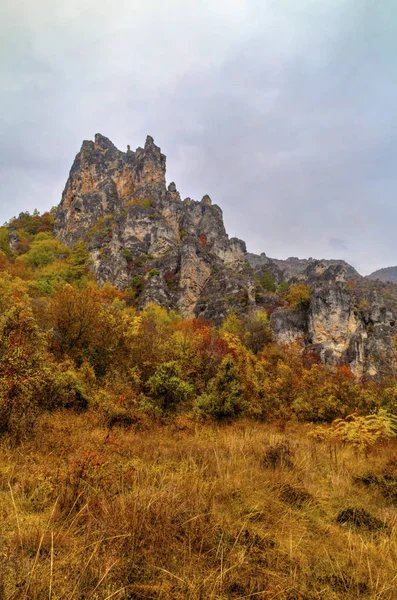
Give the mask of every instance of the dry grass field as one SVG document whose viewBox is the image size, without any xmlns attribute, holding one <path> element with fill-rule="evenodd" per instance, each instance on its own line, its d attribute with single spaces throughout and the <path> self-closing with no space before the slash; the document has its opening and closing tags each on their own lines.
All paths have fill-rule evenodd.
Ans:
<svg viewBox="0 0 397 600">
<path fill-rule="evenodd" d="M 59 412 L 42 416 L 33 439 L 15 449 L 3 438 L 0 448 L 0 598 L 9 600 L 136 599 L 210 600 L 254 598 L 286 600 L 339 599 L 393 600 L 397 598 L 397 447 L 395 439 L 372 449 L 371 453 L 358 453 L 346 446 L 333 446 L 310 437 L 312 426 L 291 424 L 269 425 L 246 421 L 220 426 L 197 424 L 179 417 L 172 424 L 140 430 L 103 427 L 94 412 L 79 414 Z"/>
</svg>

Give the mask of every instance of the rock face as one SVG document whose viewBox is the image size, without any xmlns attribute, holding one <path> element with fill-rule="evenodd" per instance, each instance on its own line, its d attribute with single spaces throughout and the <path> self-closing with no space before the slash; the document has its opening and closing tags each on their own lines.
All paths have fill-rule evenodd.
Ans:
<svg viewBox="0 0 397 600">
<path fill-rule="evenodd" d="M 282 260 L 247 253 L 244 241 L 235 238 L 229 239 L 224 227 L 221 209 L 207 195 L 199 202 L 187 198 L 182 201 L 174 183 L 166 187 L 166 159 L 151 137 L 147 137 L 144 148 L 123 152 L 117 149 L 110 140 L 97 133 L 94 141 L 84 141 L 71 169 L 55 219 L 55 235 L 66 244 L 73 245 L 81 238 L 88 244 L 92 268 L 100 285 L 108 281 L 119 288 L 129 290 L 136 306 L 141 307 L 150 302 L 181 311 L 184 315 L 205 317 L 219 323 L 231 308 L 240 315 L 259 306 L 269 309 L 275 341 L 285 344 L 298 339 L 307 347 L 316 350 L 324 362 L 334 365 L 345 363 L 359 376 L 394 376 L 395 302 L 386 301 L 387 296 L 377 289 L 380 284 L 364 279 L 345 261 L 289 258 Z M 269 273 L 276 284 L 305 282 L 311 289 L 310 304 L 304 308 L 290 309 L 279 295 L 266 291 L 259 280 Z"/>
<path fill-rule="evenodd" d="M 271 307 L 278 303 L 276 295 L 263 293 L 255 275 L 245 258 L 245 243 L 235 238 L 229 239 L 224 227 L 221 209 L 207 195 L 199 202 L 187 198 L 182 201 L 174 183 L 165 186 L 166 159 L 149 135 L 143 149 L 120 151 L 106 138 L 97 134 L 94 142 L 85 140 L 73 164 L 55 219 L 55 233 L 64 243 L 72 245 L 81 238 L 88 243 L 93 269 L 100 284 L 107 281 L 122 289 L 130 287 L 136 290 L 138 307 L 150 302 L 156 302 L 168 308 L 178 309 L 188 316 L 196 315 L 220 321 L 231 307 L 240 312 L 259 303 Z"/>
<path fill-rule="evenodd" d="M 397 317 L 397 286 L 391 286 L 386 290 L 379 290 L 376 284 L 360 276 L 352 266 L 341 260 L 330 260 L 300 259 L 293 257 L 284 260 L 268 258 L 265 254 L 258 255 L 246 253 L 247 259 L 260 279 L 268 272 L 279 286 L 283 282 L 290 284 L 302 282 L 309 286 L 311 291 L 309 305 L 304 309 L 277 308 L 271 315 L 271 323 L 274 337 L 279 343 L 286 344 L 298 339 L 307 347 L 318 353 L 323 362 L 331 365 L 348 364 L 358 377 L 396 377 L 396 363 L 394 338 L 397 333 L 395 325 Z"/>
<path fill-rule="evenodd" d="M 362 284 L 363 278 L 348 279 L 350 272 L 340 265 L 325 266 L 317 263 L 316 268 L 309 267 L 306 272 L 306 281 L 310 286 L 311 292 L 309 305 L 305 308 L 292 310 L 284 308 L 276 309 L 271 316 L 271 323 L 275 338 L 279 343 L 290 343 L 298 338 L 303 341 L 304 345 L 319 354 L 323 362 L 331 365 L 348 364 L 358 377 L 395 377 L 395 366 L 394 337 L 396 333 L 395 323 L 396 319 L 395 312 L 386 305 L 384 297 L 375 289 Z"/>
<path fill-rule="evenodd" d="M 291 283 L 295 283 L 301 281 L 307 281 L 307 276 L 308 268 L 319 263 L 323 267 L 335 265 L 340 265 L 344 267 L 347 274 L 352 278 L 360 276 L 354 268 L 343 260 L 327 259 L 318 260 L 313 258 L 305 259 L 300 259 L 296 257 L 290 257 L 284 260 L 267 257 L 265 253 L 257 255 L 248 252 L 246 256 L 248 261 L 255 270 L 258 275 L 263 274 L 267 272 L 271 274 L 275 282 L 279 285 L 284 281 Z"/>
</svg>

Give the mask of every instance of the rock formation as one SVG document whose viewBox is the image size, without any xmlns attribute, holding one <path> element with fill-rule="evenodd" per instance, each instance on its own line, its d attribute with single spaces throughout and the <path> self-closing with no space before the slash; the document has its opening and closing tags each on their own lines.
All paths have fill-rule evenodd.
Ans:
<svg viewBox="0 0 397 600">
<path fill-rule="evenodd" d="M 84 141 L 72 167 L 55 219 L 55 233 L 64 243 L 72 245 L 81 238 L 88 243 L 93 269 L 100 285 L 107 281 L 122 289 L 136 288 L 138 307 L 151 301 L 181 311 L 188 316 L 196 315 L 220 321 L 232 307 L 239 312 L 257 304 L 258 298 L 264 306 L 274 306 L 278 304 L 277 296 L 264 293 L 245 257 L 245 243 L 235 238 L 229 239 L 224 227 L 221 209 L 207 195 L 199 202 L 187 198 L 182 201 L 174 183 L 166 187 L 165 173 L 166 159 L 151 137 L 147 137 L 144 148 L 139 148 L 134 152 L 129 149 L 125 153 L 117 149 L 110 140 L 97 133 L 94 141 Z"/>
<path fill-rule="evenodd" d="M 231 308 L 240 315 L 261 305 L 269 310 L 275 341 L 289 343 L 299 338 L 303 344 L 318 352 L 324 362 L 336 365 L 345 362 L 359 376 L 394 375 L 394 346 L 395 302 L 380 292 L 375 283 L 363 278 L 345 261 L 289 258 L 282 260 L 247 253 L 244 242 L 236 238 L 229 239 L 224 227 L 221 209 L 206 194 L 199 203 L 189 198 L 182 201 L 174 183 L 166 184 L 166 159 L 151 137 L 147 137 L 144 148 L 122 152 L 106 137 L 97 134 L 94 141 L 84 141 L 71 169 L 55 219 L 55 235 L 66 244 L 73 246 L 80 238 L 88 244 L 91 266 L 100 285 L 108 281 L 121 289 L 129 289 L 137 306 L 141 307 L 150 302 L 181 311 L 186 316 L 198 316 L 221 322 Z M 276 293 L 268 292 L 260 282 L 265 274 L 270 274 L 275 284 L 303 282 L 310 286 L 311 294 L 309 306 L 291 309 Z"/>
<path fill-rule="evenodd" d="M 277 281 L 285 281 L 289 283 L 304 282 L 310 287 L 310 301 L 307 307 L 301 308 L 280 307 L 272 312 L 270 319 L 275 340 L 283 344 L 299 339 L 309 348 L 319 354 L 324 363 L 333 365 L 348 364 L 356 375 L 363 377 L 395 377 L 395 347 L 397 300 L 397 285 L 387 295 L 373 283 L 360 276 L 352 267 L 343 261 L 316 261 L 312 259 L 301 261 L 297 269 L 291 271 L 291 263 L 300 259 L 289 259 L 275 263 L 274 259 L 268 259 L 264 266 L 263 256 L 248 255 L 249 260 L 259 277 L 268 269 Z M 306 269 L 302 269 L 302 262 L 307 262 Z"/>
</svg>

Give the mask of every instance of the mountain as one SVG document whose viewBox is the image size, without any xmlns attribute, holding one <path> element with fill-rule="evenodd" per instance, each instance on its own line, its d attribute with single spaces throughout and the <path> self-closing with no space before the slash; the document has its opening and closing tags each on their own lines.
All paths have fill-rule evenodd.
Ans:
<svg viewBox="0 0 397 600">
<path fill-rule="evenodd" d="M 170 309 L 176 309 L 188 316 L 199 316 L 220 321 L 232 307 L 237 310 L 258 304 L 258 294 L 263 291 L 245 257 L 245 243 L 235 238 L 229 239 L 224 226 L 221 208 L 213 204 L 207 195 L 199 202 L 187 198 L 182 201 L 174 183 L 170 183 L 167 188 L 165 179 L 166 159 L 151 137 L 147 137 L 144 148 L 125 152 L 118 150 L 106 137 L 96 134 L 95 142 L 85 141 L 73 164 L 55 219 L 55 233 L 64 243 L 72 245 L 80 238 L 88 243 L 93 268 L 99 283 L 109 282 L 122 289 L 132 287 L 136 293 L 138 306 L 142 307 L 149 302 L 156 302 Z M 275 295 L 262 293 L 261 304 L 268 307 L 277 306 L 278 300 Z"/>
<path fill-rule="evenodd" d="M 392 267 L 388 267 L 380 269 L 374 272 L 367 276 L 367 278 L 374 281 L 378 280 L 382 282 L 386 282 L 397 283 L 397 266 Z"/>
<path fill-rule="evenodd" d="M 238 314 L 264 307 L 269 314 L 275 340 L 281 343 L 291 343 L 297 339 L 308 348 L 318 353 L 324 362 L 332 364 L 346 363 L 358 376 L 379 376 L 394 374 L 394 347 L 393 338 L 395 334 L 397 287 L 385 294 L 378 283 L 362 277 L 345 261 L 290 258 L 284 261 L 247 253 L 245 243 L 237 238 L 229 238 L 225 230 L 221 209 L 206 194 L 199 202 L 189 198 L 181 199 L 174 182 L 166 186 L 166 157 L 149 135 L 143 148 L 121 152 L 107 137 L 97 134 L 94 141 L 84 141 L 74 161 L 55 218 L 55 235 L 66 244 L 72 246 L 81 238 L 88 246 L 91 266 L 99 283 L 109 282 L 121 289 L 127 289 L 138 309 L 151 302 L 180 311 L 186 316 L 202 317 L 220 323 L 231 309 Z M 290 302 L 287 293 L 275 293 L 283 281 L 287 285 L 310 286 L 310 299 L 306 302 Z"/>
</svg>

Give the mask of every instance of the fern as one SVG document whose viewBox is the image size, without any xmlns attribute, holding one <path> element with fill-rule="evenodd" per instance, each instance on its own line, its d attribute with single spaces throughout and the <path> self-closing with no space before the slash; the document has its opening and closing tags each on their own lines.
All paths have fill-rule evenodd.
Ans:
<svg viewBox="0 0 397 600">
<path fill-rule="evenodd" d="M 350 415 L 344 419 L 336 419 L 329 428 L 324 427 L 318 428 L 312 435 L 317 438 L 327 439 L 329 441 L 338 442 L 352 446 L 358 451 L 365 451 L 379 442 L 397 436 L 397 418 L 391 415 L 382 408 L 377 413 L 364 416 L 360 416 L 355 414 Z"/>
</svg>

